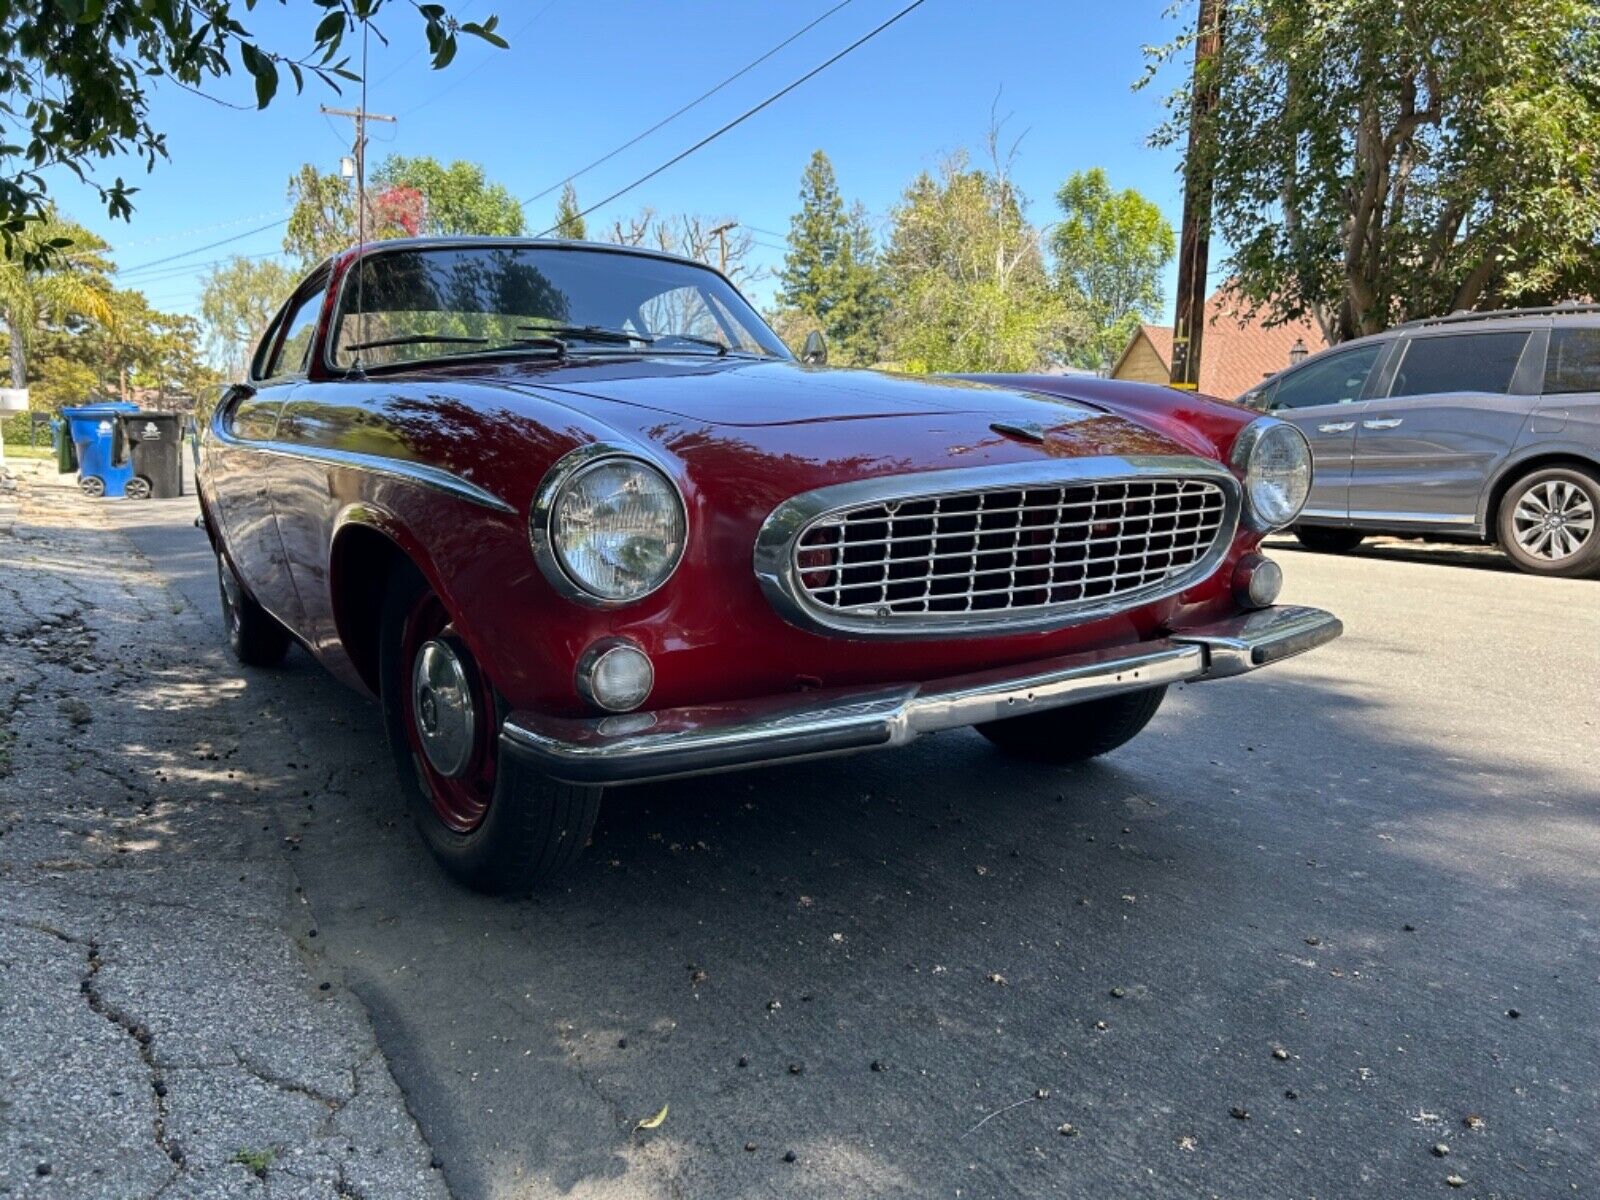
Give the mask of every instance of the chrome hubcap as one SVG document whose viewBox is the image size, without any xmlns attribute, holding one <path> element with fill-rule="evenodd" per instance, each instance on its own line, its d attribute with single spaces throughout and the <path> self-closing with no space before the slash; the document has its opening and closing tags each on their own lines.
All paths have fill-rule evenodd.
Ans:
<svg viewBox="0 0 1600 1200">
<path fill-rule="evenodd" d="M 476 718 L 466 671 L 460 659 L 447 642 L 430 639 L 418 651 L 413 672 L 413 712 L 422 750 L 434 770 L 446 777 L 456 777 L 466 770 L 473 750 Z"/>
<path fill-rule="evenodd" d="M 1596 513 L 1588 494 L 1576 484 L 1565 480 L 1553 479 L 1539 483 L 1522 494 L 1513 513 L 1513 525 L 1516 538 L 1522 549 L 1531 556 L 1551 561 L 1567 558 L 1581 550 L 1593 535 Z"/>
</svg>

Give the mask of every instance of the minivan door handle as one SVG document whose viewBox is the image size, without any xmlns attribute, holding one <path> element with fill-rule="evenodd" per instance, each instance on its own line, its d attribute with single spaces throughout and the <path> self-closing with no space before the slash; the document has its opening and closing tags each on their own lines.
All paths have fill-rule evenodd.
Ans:
<svg viewBox="0 0 1600 1200">
<path fill-rule="evenodd" d="M 1379 430 L 1396 428 L 1402 424 L 1403 418 L 1384 418 L 1363 421 L 1363 428 L 1371 430 Z"/>
<path fill-rule="evenodd" d="M 1335 433 L 1346 432 L 1354 429 L 1355 425 L 1355 421 L 1348 421 L 1344 422 L 1326 423 L 1318 426 L 1318 431 L 1324 433 Z"/>
</svg>

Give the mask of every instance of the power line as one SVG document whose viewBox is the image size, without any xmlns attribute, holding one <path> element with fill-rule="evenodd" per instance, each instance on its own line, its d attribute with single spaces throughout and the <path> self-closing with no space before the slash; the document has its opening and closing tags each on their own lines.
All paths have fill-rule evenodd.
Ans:
<svg viewBox="0 0 1600 1200">
<path fill-rule="evenodd" d="M 249 237 L 288 224 L 289 217 L 284 217 L 263 226 L 186 251 L 115 272 L 118 277 L 141 271 L 244 239 Z"/>
<path fill-rule="evenodd" d="M 770 58 L 854 0 L 841 1 L 710 89 L 642 132 L 554 184 L 521 202 L 523 207 L 543 198 L 628 149 L 692 109 Z"/>
<path fill-rule="evenodd" d="M 583 209 L 577 216 L 585 217 L 624 195 L 670 168 L 779 100 L 890 27 L 921 6 L 926 0 L 913 1 L 882 23 L 825 61 L 678 154 L 595 204 Z M 554 232 L 556 227 L 552 226 L 537 236 L 544 237 Z"/>
</svg>

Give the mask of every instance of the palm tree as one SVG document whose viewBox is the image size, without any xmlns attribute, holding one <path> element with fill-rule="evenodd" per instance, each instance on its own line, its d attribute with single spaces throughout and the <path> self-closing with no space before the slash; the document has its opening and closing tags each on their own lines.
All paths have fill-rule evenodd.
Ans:
<svg viewBox="0 0 1600 1200">
<path fill-rule="evenodd" d="M 93 270 L 107 265 L 98 253 L 107 247 L 94 235 L 50 210 L 13 239 L 13 244 L 0 255 L 0 304 L 9 341 L 11 386 L 22 388 L 27 385 L 27 356 L 34 343 L 41 321 L 47 316 L 59 318 L 73 315 L 106 322 L 112 317 L 106 286 Z M 24 264 L 25 251 L 38 248 L 59 239 L 69 239 L 71 244 L 42 268 L 32 269 Z"/>
</svg>

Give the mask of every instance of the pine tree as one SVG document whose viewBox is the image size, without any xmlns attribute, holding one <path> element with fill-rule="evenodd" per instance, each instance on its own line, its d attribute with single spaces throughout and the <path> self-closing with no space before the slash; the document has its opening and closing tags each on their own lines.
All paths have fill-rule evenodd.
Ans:
<svg viewBox="0 0 1600 1200">
<path fill-rule="evenodd" d="M 568 182 L 563 185 L 556 212 L 555 231 L 558 237 L 576 240 L 586 240 L 586 224 L 581 212 L 573 185 Z"/>
<path fill-rule="evenodd" d="M 860 364 L 876 361 L 886 299 L 875 244 L 864 209 L 859 204 L 846 211 L 832 166 L 824 151 L 816 150 L 803 175 L 800 192 L 801 209 L 793 216 L 776 298 L 786 326 L 820 328 L 830 343 L 834 362 Z"/>
</svg>

